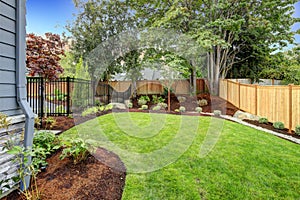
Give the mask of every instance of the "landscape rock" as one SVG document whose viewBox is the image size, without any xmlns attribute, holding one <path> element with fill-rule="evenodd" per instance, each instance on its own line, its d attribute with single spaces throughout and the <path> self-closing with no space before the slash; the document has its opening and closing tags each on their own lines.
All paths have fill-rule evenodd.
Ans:
<svg viewBox="0 0 300 200">
<path fill-rule="evenodd" d="M 259 117 L 255 115 L 245 112 L 239 110 L 239 111 L 236 112 L 233 117 L 240 119 L 244 120 L 243 119 L 255 120 L 259 120 Z"/>
</svg>

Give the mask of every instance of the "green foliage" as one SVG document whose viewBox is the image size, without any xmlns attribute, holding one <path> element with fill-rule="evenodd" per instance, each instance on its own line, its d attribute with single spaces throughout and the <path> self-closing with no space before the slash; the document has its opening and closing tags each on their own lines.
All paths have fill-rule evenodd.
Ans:
<svg viewBox="0 0 300 200">
<path fill-rule="evenodd" d="M 197 107 L 196 106 L 195 111 L 199 113 L 202 112 L 202 108 L 201 107 Z"/>
<path fill-rule="evenodd" d="M 85 141 L 80 138 L 69 138 L 71 139 L 63 140 L 62 139 L 61 143 L 64 148 L 61 155 L 60 154 L 60 159 L 63 159 L 67 157 L 73 159 L 75 165 L 76 164 L 80 162 L 83 161 L 87 158 L 89 154 L 87 142 L 86 144 Z"/>
<path fill-rule="evenodd" d="M 300 125 L 297 125 L 295 128 L 295 133 L 300 136 Z"/>
<path fill-rule="evenodd" d="M 133 103 L 131 102 L 129 102 L 127 106 L 129 107 L 127 108 L 132 108 L 133 107 Z"/>
<path fill-rule="evenodd" d="M 43 167 L 47 166 L 46 158 L 50 155 L 55 151 L 60 148 L 60 144 L 59 141 L 56 136 L 52 133 L 47 131 L 42 131 L 44 132 L 39 132 L 34 135 L 33 142 L 33 156 L 32 163 L 34 167 L 35 170 L 39 170 L 42 166 Z"/>
<path fill-rule="evenodd" d="M 161 107 L 157 105 L 152 108 L 153 111 L 157 111 L 161 110 Z"/>
<path fill-rule="evenodd" d="M 185 112 L 186 110 L 187 109 L 183 106 L 180 106 L 179 109 L 180 112 Z"/>
<path fill-rule="evenodd" d="M 148 105 L 142 105 L 141 108 L 143 110 L 148 110 Z"/>
<path fill-rule="evenodd" d="M 205 106 L 209 104 L 208 103 L 206 99 L 202 99 L 198 101 L 198 104 L 201 108 L 201 106 Z"/>
<path fill-rule="evenodd" d="M 220 116 L 222 114 L 220 110 L 214 110 L 213 112 L 215 116 Z"/>
<path fill-rule="evenodd" d="M 167 103 L 158 103 L 157 105 L 164 109 L 166 109 L 168 107 Z"/>
<path fill-rule="evenodd" d="M 180 104 L 181 103 L 182 103 L 186 101 L 186 98 L 182 96 L 178 96 L 177 98 Z"/>
<path fill-rule="evenodd" d="M 0 113 L 0 128 L 3 128 L 8 129 L 9 125 L 10 125 L 10 121 L 7 119 L 7 115 L 1 112 Z"/>
<path fill-rule="evenodd" d="M 273 123 L 273 127 L 276 129 L 280 129 L 278 130 L 284 129 L 284 123 L 279 121 Z"/>
<path fill-rule="evenodd" d="M 262 118 L 259 118 L 258 122 L 262 124 L 267 124 L 268 123 L 268 119 L 264 117 L 260 117 Z"/>
<path fill-rule="evenodd" d="M 152 100 L 153 104 L 163 103 L 165 100 L 163 97 L 159 96 L 159 97 L 156 95 L 152 95 Z"/>
<path fill-rule="evenodd" d="M 82 115 L 84 117 L 88 115 L 95 114 L 99 111 L 100 107 L 91 107 L 86 109 L 82 112 L 81 116 Z"/>
<path fill-rule="evenodd" d="M 149 96 L 145 95 L 141 96 L 138 100 L 138 105 L 143 105 L 147 104 L 150 100 Z"/>
<path fill-rule="evenodd" d="M 44 120 L 46 124 L 46 129 L 52 129 L 53 127 L 56 123 L 56 119 L 52 117 L 48 117 Z"/>
</svg>

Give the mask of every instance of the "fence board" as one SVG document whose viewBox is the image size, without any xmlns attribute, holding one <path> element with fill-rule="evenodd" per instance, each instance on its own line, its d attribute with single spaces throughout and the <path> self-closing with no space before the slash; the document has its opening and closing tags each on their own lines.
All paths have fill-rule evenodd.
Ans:
<svg viewBox="0 0 300 200">
<path fill-rule="evenodd" d="M 229 80 L 220 80 L 220 97 L 228 101 L 240 109 L 250 113 L 255 114 L 261 117 L 267 117 L 270 122 L 280 121 L 284 123 L 286 128 L 288 128 L 291 130 L 295 130 L 296 125 L 300 125 L 300 86 L 293 86 L 295 85 L 287 86 L 262 86 L 246 84 L 242 84 Z"/>
</svg>

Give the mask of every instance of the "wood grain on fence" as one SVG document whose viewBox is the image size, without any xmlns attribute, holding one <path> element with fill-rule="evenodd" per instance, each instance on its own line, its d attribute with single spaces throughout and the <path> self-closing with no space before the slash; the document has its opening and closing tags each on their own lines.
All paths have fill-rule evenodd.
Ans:
<svg viewBox="0 0 300 200">
<path fill-rule="evenodd" d="M 219 96 L 224 99 L 225 99 L 237 107 L 244 111 L 257 115 L 261 117 L 266 117 L 270 122 L 280 121 L 284 123 L 286 128 L 288 128 L 290 132 L 295 129 L 296 126 L 300 124 L 300 86 L 288 85 L 290 86 L 264 86 L 245 84 L 238 83 L 230 80 L 220 80 L 220 89 Z"/>
</svg>

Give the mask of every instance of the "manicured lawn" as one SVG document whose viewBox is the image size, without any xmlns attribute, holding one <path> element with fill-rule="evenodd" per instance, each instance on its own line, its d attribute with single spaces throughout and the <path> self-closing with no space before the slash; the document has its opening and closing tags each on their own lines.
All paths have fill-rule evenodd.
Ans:
<svg viewBox="0 0 300 200">
<path fill-rule="evenodd" d="M 217 119 L 213 120 L 209 117 L 196 117 L 172 115 L 133 113 L 114 113 L 97 118 L 75 127 L 64 133 L 61 137 L 83 137 L 92 143 L 104 147 L 117 153 L 125 164 L 128 172 L 126 179 L 126 183 L 123 195 L 123 199 L 235 199 L 299 199 L 300 195 L 300 146 L 260 131 L 228 121 L 224 121 L 224 126 L 216 126 L 216 124 L 223 125 L 223 121 Z M 203 143 L 209 148 L 215 146 L 207 156 L 202 157 L 199 152 Z M 206 140 L 206 134 L 210 126 L 214 130 L 221 130 L 221 134 L 211 135 Z"/>
</svg>

